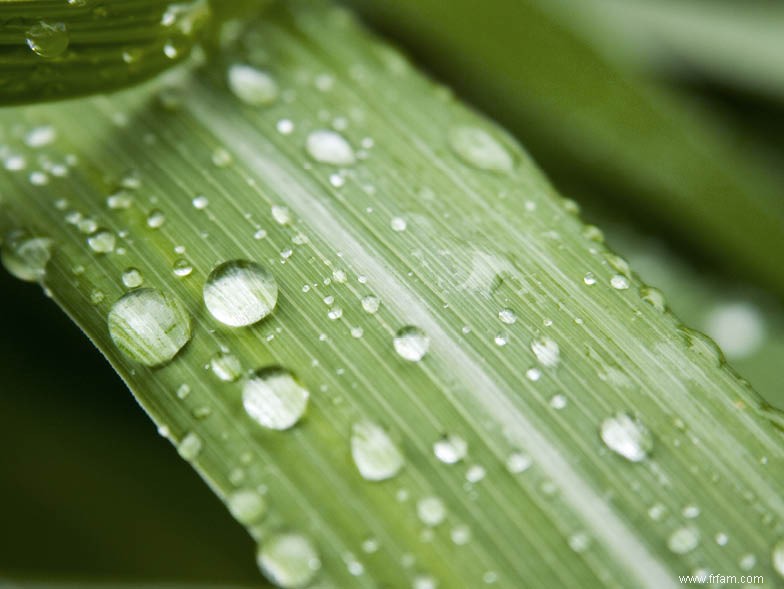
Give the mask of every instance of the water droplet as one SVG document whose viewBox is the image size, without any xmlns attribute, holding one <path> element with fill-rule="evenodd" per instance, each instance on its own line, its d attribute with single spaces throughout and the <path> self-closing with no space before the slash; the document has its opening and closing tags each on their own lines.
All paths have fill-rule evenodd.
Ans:
<svg viewBox="0 0 784 589">
<path fill-rule="evenodd" d="M 670 535 L 667 541 L 667 545 L 670 551 L 680 555 L 685 554 L 695 549 L 699 543 L 699 531 L 694 526 L 686 526 L 677 529 Z"/>
<path fill-rule="evenodd" d="M 44 279 L 46 267 L 51 257 L 53 246 L 53 240 L 43 237 L 32 237 L 25 234 L 11 235 L 3 246 L 0 258 L 4 266 L 9 273 L 20 280 L 34 282 Z"/>
<path fill-rule="evenodd" d="M 708 315 L 705 320 L 705 328 L 708 335 L 714 339 L 729 359 L 739 359 L 747 357 L 755 353 L 763 342 L 765 337 L 765 321 L 759 310 L 751 304 L 746 302 L 735 302 L 716 306 Z"/>
<path fill-rule="evenodd" d="M 471 483 L 476 483 L 484 479 L 486 475 L 486 471 L 484 467 L 480 465 L 476 464 L 471 466 L 466 473 L 466 480 Z"/>
<path fill-rule="evenodd" d="M 115 250 L 114 249 L 116 244 L 116 236 L 110 231 L 103 229 L 98 230 L 87 238 L 87 242 L 92 251 L 99 253 L 109 253 Z"/>
<path fill-rule="evenodd" d="M 645 425 L 637 418 L 627 413 L 617 413 L 601 422 L 600 435 L 602 440 L 609 449 L 632 462 L 639 462 L 645 459 L 653 448 L 653 437 Z"/>
<path fill-rule="evenodd" d="M 629 281 L 625 276 L 618 274 L 611 276 L 610 283 L 612 287 L 618 290 L 625 290 L 629 288 Z"/>
<path fill-rule="evenodd" d="M 198 210 L 203 210 L 207 208 L 209 204 L 209 201 L 206 196 L 202 195 L 196 195 L 192 200 L 192 206 Z"/>
<path fill-rule="evenodd" d="M 479 169 L 497 172 L 508 172 L 512 170 L 514 163 L 511 155 L 499 142 L 488 133 L 480 128 L 469 126 L 461 126 L 452 130 L 449 137 L 450 145 L 456 154 L 465 162 Z"/>
<path fill-rule="evenodd" d="M 681 513 L 685 518 L 692 519 L 698 517 L 700 513 L 700 509 L 697 505 L 693 504 L 685 505 Z"/>
<path fill-rule="evenodd" d="M 416 507 L 419 519 L 428 527 L 434 527 L 442 523 L 446 516 L 446 508 L 441 500 L 433 495 L 419 500 Z"/>
<path fill-rule="evenodd" d="M 721 533 L 717 533 L 714 539 L 717 545 L 721 546 L 725 546 L 728 543 L 729 539 L 728 535 L 726 533 L 720 532 Z"/>
<path fill-rule="evenodd" d="M 227 498 L 227 505 L 234 518 L 243 525 L 248 525 L 260 520 L 266 511 L 266 503 L 263 497 L 253 490 L 247 489 L 232 492 Z"/>
<path fill-rule="evenodd" d="M 776 543 L 773 547 L 771 553 L 771 559 L 773 567 L 780 577 L 784 578 L 784 538 Z"/>
<path fill-rule="evenodd" d="M 498 311 L 498 316 L 499 320 L 506 324 L 513 324 L 517 321 L 517 317 L 515 313 L 511 309 L 505 308 Z"/>
<path fill-rule="evenodd" d="M 644 286 L 646 287 L 641 287 L 639 292 L 641 299 L 658 311 L 663 313 L 666 309 L 666 301 L 662 292 L 654 287 Z"/>
<path fill-rule="evenodd" d="M 289 371 L 277 366 L 259 369 L 250 377 L 246 381 L 243 386 L 242 396 L 244 409 L 251 418 L 263 427 L 276 430 L 284 430 L 292 427 L 301 419 L 305 412 L 308 404 L 309 394 L 308 390 L 301 385 Z"/>
<path fill-rule="evenodd" d="M 113 210 L 124 210 L 129 208 L 133 203 L 133 198 L 130 193 L 125 190 L 121 190 L 108 196 L 106 200 L 106 203 L 109 208 Z"/>
<path fill-rule="evenodd" d="M 333 321 L 341 318 L 343 314 L 343 310 L 339 307 L 335 307 L 331 309 L 330 309 L 327 314 L 328 318 Z"/>
<path fill-rule="evenodd" d="M 430 340 L 423 330 L 415 326 L 404 326 L 396 334 L 393 341 L 395 350 L 399 356 L 408 361 L 416 362 L 422 359 L 428 351 Z"/>
<path fill-rule="evenodd" d="M 192 461 L 196 459 L 202 450 L 203 444 L 200 438 L 197 434 L 190 432 L 184 436 L 177 446 L 177 450 L 180 456 L 187 461 Z"/>
<path fill-rule="evenodd" d="M 290 211 L 287 207 L 279 205 L 271 206 L 271 213 L 274 220 L 280 225 L 287 225 L 291 224 L 292 220 L 292 216 Z"/>
<path fill-rule="evenodd" d="M 555 394 L 550 400 L 550 406 L 557 410 L 563 409 L 567 404 L 567 398 L 562 394 Z"/>
<path fill-rule="evenodd" d="M 146 221 L 149 228 L 155 229 L 159 228 L 166 222 L 166 218 L 163 212 L 159 210 L 154 210 L 149 213 Z"/>
<path fill-rule="evenodd" d="M 156 366 L 171 360 L 189 340 L 191 336 L 191 325 L 190 318 L 180 302 L 169 295 L 152 288 L 144 288 L 130 291 L 113 304 L 108 316 L 108 327 L 110 335 L 118 349 L 131 359 L 149 366 Z"/>
<path fill-rule="evenodd" d="M 189 261 L 183 258 L 179 258 L 173 263 L 172 270 L 175 276 L 180 277 L 180 278 L 189 276 L 192 272 L 193 268 Z"/>
<path fill-rule="evenodd" d="M 468 448 L 468 443 L 461 436 L 454 434 L 447 434 L 433 444 L 433 450 L 436 457 L 442 462 L 448 464 L 454 464 L 460 461 L 466 456 Z"/>
<path fill-rule="evenodd" d="M 378 310 L 380 306 L 380 299 L 373 295 L 364 296 L 361 302 L 364 311 L 371 314 L 375 314 Z"/>
<path fill-rule="evenodd" d="M 365 479 L 371 481 L 382 481 L 393 477 L 400 471 L 404 464 L 403 455 L 384 429 L 379 425 L 370 421 L 362 421 L 353 425 L 351 439 L 351 452 L 353 460 L 361 476 Z"/>
<path fill-rule="evenodd" d="M 592 272 L 588 272 L 583 276 L 583 281 L 586 285 L 590 286 L 595 285 L 597 281 L 595 276 Z"/>
<path fill-rule="evenodd" d="M 122 275 L 122 281 L 124 285 L 128 288 L 135 288 L 140 287 L 144 280 L 141 272 L 137 269 L 132 267 L 125 270 Z"/>
<path fill-rule="evenodd" d="M 264 268 L 252 262 L 243 260 L 233 260 L 219 265 L 213 269 L 204 285 L 203 294 L 204 301 L 211 315 L 223 324 L 234 327 L 251 325 L 269 315 L 273 310 L 276 304 L 278 293 L 277 283 L 271 273 Z"/>
<path fill-rule="evenodd" d="M 520 452 L 515 452 L 510 454 L 506 462 L 506 467 L 509 472 L 513 474 L 518 474 L 528 470 L 532 464 L 532 461 L 530 457 Z"/>
<path fill-rule="evenodd" d="M 274 535 L 262 543 L 257 553 L 257 563 L 263 574 L 273 583 L 279 587 L 286 589 L 303 588 L 308 586 L 314 578 L 321 565 L 320 559 L 317 551 L 310 539 L 303 535 L 295 532 L 286 532 Z"/>
<path fill-rule="evenodd" d="M 558 344 L 552 339 L 546 336 L 543 336 L 531 342 L 531 349 L 536 357 L 540 364 L 546 367 L 554 367 L 560 362 L 560 350 Z"/>
<path fill-rule="evenodd" d="M 412 585 L 412 589 L 437 589 L 438 585 L 437 581 L 433 577 L 429 575 L 417 575 L 413 580 Z"/>
<path fill-rule="evenodd" d="M 55 140 L 57 135 L 55 129 L 50 125 L 43 125 L 32 128 L 25 136 L 25 143 L 32 148 L 39 148 L 51 144 Z"/>
<path fill-rule="evenodd" d="M 248 105 L 259 106 L 271 104 L 277 99 L 279 92 L 278 84 L 272 76 L 251 66 L 243 64 L 233 64 L 228 71 L 228 85 L 235 96 Z"/>
<path fill-rule="evenodd" d="M 590 537 L 584 532 L 576 532 L 570 536 L 568 542 L 571 549 L 577 553 L 581 553 L 585 551 L 588 547 L 590 543 Z"/>
<path fill-rule="evenodd" d="M 497 346 L 501 347 L 505 346 L 509 343 L 509 339 L 507 334 L 501 333 L 494 335 L 494 342 Z"/>
<path fill-rule="evenodd" d="M 226 382 L 234 382 L 242 375 L 242 367 L 239 359 L 235 356 L 227 352 L 218 352 L 210 359 L 210 367 L 214 375 L 220 380 Z"/>
<path fill-rule="evenodd" d="M 316 130 L 309 134 L 306 141 L 306 147 L 307 151 L 312 158 L 317 161 L 323 163 L 341 166 L 347 166 L 355 163 L 355 156 L 352 148 L 345 138 L 340 134 L 334 131 L 328 130 Z"/>
<path fill-rule="evenodd" d="M 232 163 L 233 159 L 230 153 L 226 149 L 219 147 L 214 150 L 211 157 L 212 162 L 216 167 L 220 168 L 224 168 L 228 166 Z"/>
<path fill-rule="evenodd" d="M 401 232 L 405 231 L 407 227 L 407 223 L 405 219 L 401 217 L 393 217 L 390 222 L 390 225 L 393 230 L 397 232 Z"/>
<path fill-rule="evenodd" d="M 380 547 L 380 542 L 375 538 L 371 537 L 366 539 L 362 543 L 362 551 L 368 554 L 376 553 Z"/>
<path fill-rule="evenodd" d="M 287 119 L 281 119 L 276 123 L 276 128 L 279 133 L 283 135 L 287 135 L 291 134 L 294 130 L 294 124 L 291 120 Z"/>
<path fill-rule="evenodd" d="M 527 379 L 533 382 L 537 382 L 542 376 L 541 370 L 537 368 L 529 368 L 525 374 Z"/>
<path fill-rule="evenodd" d="M 471 537 L 471 531 L 469 527 L 465 524 L 461 524 L 456 526 L 451 530 L 450 535 L 452 541 L 457 545 L 465 545 L 470 541 Z"/>
<path fill-rule="evenodd" d="M 31 50 L 42 58 L 49 59 L 55 58 L 62 55 L 68 47 L 69 43 L 69 34 L 66 26 L 63 22 L 52 23 L 48 23 L 41 21 L 37 24 L 32 26 L 26 33 L 26 43 Z"/>
</svg>

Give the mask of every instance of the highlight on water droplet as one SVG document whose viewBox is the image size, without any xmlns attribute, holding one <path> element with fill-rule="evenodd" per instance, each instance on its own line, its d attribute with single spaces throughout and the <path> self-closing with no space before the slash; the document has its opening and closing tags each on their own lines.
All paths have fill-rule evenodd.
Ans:
<svg viewBox="0 0 784 589">
<path fill-rule="evenodd" d="M 295 532 L 281 532 L 262 542 L 257 552 L 257 562 L 260 569 L 266 578 L 277 586 L 286 589 L 299 589 L 307 587 L 312 582 L 321 566 L 320 558 L 315 547 L 309 538 L 302 534 Z"/>
<path fill-rule="evenodd" d="M 239 359 L 234 355 L 230 353 L 221 351 L 215 354 L 210 361 L 210 367 L 214 375 L 220 380 L 226 382 L 233 382 L 239 379 L 242 373 L 242 366 Z"/>
<path fill-rule="evenodd" d="M 70 37 L 66 26 L 63 22 L 49 23 L 41 21 L 28 29 L 26 33 L 25 39 L 28 46 L 32 51 L 41 57 L 47 59 L 52 59 L 61 56 L 68 48 Z"/>
<path fill-rule="evenodd" d="M 247 326 L 257 322 L 270 314 L 276 305 L 278 293 L 277 282 L 271 273 L 261 266 L 253 262 L 245 260 L 232 260 L 221 264 L 214 268 L 207 278 L 203 290 L 203 296 L 206 307 L 214 318 L 226 325 L 233 327 Z"/>
<path fill-rule="evenodd" d="M 379 425 L 371 421 L 361 421 L 352 425 L 351 440 L 350 445 L 352 458 L 361 476 L 365 479 L 371 481 L 380 481 L 392 478 L 400 471 L 404 464 L 404 458 L 401 452 L 384 429 Z"/>
<path fill-rule="evenodd" d="M 409 361 L 416 362 L 422 359 L 426 354 L 429 348 L 430 340 L 426 333 L 421 328 L 410 325 L 405 326 L 398 330 L 393 340 L 394 349 L 401 358 Z"/>
<path fill-rule="evenodd" d="M 243 406 L 247 414 L 257 423 L 266 428 L 276 430 L 286 430 L 295 425 L 303 416 L 307 408 L 309 397 L 309 391 L 299 383 L 292 373 L 278 365 L 258 370 L 247 379 L 243 386 L 242 396 Z"/>
<path fill-rule="evenodd" d="M 605 419 L 600 425 L 600 436 L 605 445 L 614 452 L 632 462 L 639 462 L 645 459 L 653 448 L 653 437 L 647 427 L 637 418 L 625 412 L 619 412 Z"/>
<path fill-rule="evenodd" d="M 229 509 L 234 518 L 243 525 L 249 525 L 260 520 L 266 511 L 266 503 L 263 497 L 255 491 L 250 489 L 242 489 L 233 492 L 226 498 L 226 502 Z"/>
<path fill-rule="evenodd" d="M 497 172 L 510 172 L 514 166 L 514 160 L 507 149 L 486 131 L 475 126 L 460 126 L 453 129 L 449 135 L 449 144 L 459 158 L 473 167 L 483 170 Z"/>
<path fill-rule="evenodd" d="M 252 66 L 244 64 L 234 64 L 229 67 L 227 75 L 229 88 L 235 96 L 248 105 L 257 106 L 269 105 L 277 99 L 279 92 L 278 84 L 271 75 Z"/>
<path fill-rule="evenodd" d="M 560 360 L 560 349 L 557 343 L 551 337 L 543 336 L 536 339 L 531 342 L 531 349 L 541 365 L 547 367 L 553 367 L 557 366 Z"/>
<path fill-rule="evenodd" d="M 51 257 L 54 242 L 50 238 L 32 236 L 22 233 L 10 235 L 0 251 L 0 259 L 3 265 L 10 274 L 23 281 L 32 282 L 40 281 L 44 278 L 47 265 Z"/>
<path fill-rule="evenodd" d="M 118 349 L 130 359 L 148 366 L 157 366 L 169 361 L 182 349 L 191 338 L 191 324 L 190 317 L 177 299 L 156 289 L 150 288 L 143 288 L 128 292 L 113 304 L 108 316 L 108 327 L 111 338 Z"/>
<path fill-rule="evenodd" d="M 447 434 L 434 443 L 433 450 L 436 457 L 442 462 L 446 464 L 454 464 L 462 460 L 466 456 L 468 449 L 468 444 L 465 439 L 458 435 L 454 434 Z"/>
<path fill-rule="evenodd" d="M 309 155 L 316 161 L 323 163 L 341 166 L 346 166 L 354 164 L 356 160 L 353 149 L 346 139 L 340 134 L 334 131 L 324 129 L 312 131 L 308 136 L 306 142 L 306 149 Z"/>
</svg>

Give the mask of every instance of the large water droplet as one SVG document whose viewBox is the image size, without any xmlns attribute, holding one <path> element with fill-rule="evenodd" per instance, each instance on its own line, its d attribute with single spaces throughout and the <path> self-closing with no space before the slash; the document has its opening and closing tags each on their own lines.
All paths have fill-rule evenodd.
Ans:
<svg viewBox="0 0 784 589">
<path fill-rule="evenodd" d="M 543 336 L 532 341 L 531 345 L 531 349 L 536 357 L 540 364 L 546 367 L 554 367 L 560 362 L 560 350 L 558 344 L 553 339 L 546 336 Z"/>
<path fill-rule="evenodd" d="M 23 281 L 34 282 L 41 280 L 45 275 L 46 266 L 51 257 L 53 243 L 51 239 L 43 237 L 33 237 L 25 235 L 16 235 L 10 237 L 3 246 L 0 258 L 5 268 L 10 274 Z"/>
<path fill-rule="evenodd" d="M 279 92 L 278 86 L 274 78 L 267 73 L 248 65 L 240 64 L 231 65 L 228 71 L 228 83 L 231 90 L 240 100 L 249 105 L 258 106 L 271 104 L 277 99 Z"/>
<path fill-rule="evenodd" d="M 63 54 L 69 46 L 69 34 L 66 26 L 63 22 L 51 23 L 47 23 L 42 21 L 37 24 L 30 27 L 26 34 L 26 43 L 32 51 L 41 57 L 47 59 L 55 58 Z"/>
<path fill-rule="evenodd" d="M 180 302 L 171 296 L 151 288 L 144 288 L 129 292 L 113 304 L 108 316 L 108 327 L 111 338 L 120 351 L 133 360 L 149 366 L 156 366 L 171 360 L 189 340 L 191 336 L 191 325 L 190 318 Z"/>
<path fill-rule="evenodd" d="M 602 440 L 609 449 L 630 461 L 637 462 L 644 460 L 653 448 L 653 438 L 649 430 L 640 420 L 626 413 L 617 413 L 601 422 L 600 435 Z"/>
<path fill-rule="evenodd" d="M 699 543 L 699 531 L 694 526 L 686 526 L 677 529 L 670 535 L 667 541 L 667 545 L 671 552 L 681 555 L 689 552 L 695 549 Z"/>
<path fill-rule="evenodd" d="M 447 434 L 437 441 L 433 446 L 435 456 L 442 462 L 449 464 L 454 464 L 460 461 L 466 456 L 468 448 L 468 443 L 460 436 L 453 434 Z"/>
<path fill-rule="evenodd" d="M 261 426 L 276 430 L 285 430 L 295 425 L 304 414 L 308 404 L 309 394 L 308 390 L 301 385 L 290 372 L 280 367 L 274 366 L 258 370 L 245 381 L 242 394 L 243 405 L 248 415 Z"/>
<path fill-rule="evenodd" d="M 266 513 L 266 503 L 262 496 L 250 489 L 245 489 L 233 492 L 227 498 L 227 505 L 234 518 L 243 525 L 249 525 L 259 520 Z"/>
<path fill-rule="evenodd" d="M 469 126 L 462 126 L 453 129 L 449 136 L 450 145 L 457 155 L 465 162 L 479 169 L 497 172 L 507 172 L 512 170 L 514 162 L 509 152 L 495 139 L 488 133 L 480 128 Z"/>
<path fill-rule="evenodd" d="M 218 321 L 233 327 L 245 326 L 255 323 L 270 314 L 275 306 L 278 294 L 278 286 L 272 274 L 262 267 L 252 262 L 243 260 L 234 260 L 218 265 L 209 275 L 203 289 L 203 297 L 208 310 Z"/>
<path fill-rule="evenodd" d="M 394 348 L 398 355 L 406 360 L 414 362 L 421 360 L 424 357 L 428 350 L 430 342 L 429 338 L 423 330 L 415 326 L 406 326 L 399 329 L 393 340 Z"/>
<path fill-rule="evenodd" d="M 285 589 L 294 589 L 307 587 L 314 578 L 321 565 L 320 559 L 317 551 L 310 539 L 303 535 L 295 532 L 288 532 L 275 535 L 263 542 L 257 553 L 257 562 L 262 573 L 274 584 Z"/>
<path fill-rule="evenodd" d="M 386 480 L 395 476 L 403 466 L 404 462 L 403 455 L 383 428 L 375 423 L 368 421 L 357 422 L 352 428 L 351 443 L 351 452 L 353 460 L 362 477 L 367 480 L 374 481 Z"/>
<path fill-rule="evenodd" d="M 342 166 L 346 166 L 355 163 L 355 157 L 353 149 L 344 137 L 335 131 L 327 130 L 317 130 L 310 133 L 307 138 L 306 145 L 307 151 L 312 158 L 318 162 Z"/>
</svg>

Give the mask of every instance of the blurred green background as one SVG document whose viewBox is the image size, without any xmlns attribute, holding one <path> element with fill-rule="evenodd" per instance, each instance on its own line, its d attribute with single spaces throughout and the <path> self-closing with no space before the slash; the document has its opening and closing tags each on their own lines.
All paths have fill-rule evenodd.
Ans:
<svg viewBox="0 0 784 589">
<path fill-rule="evenodd" d="M 390 5 L 375 1 L 353 3 L 372 24 L 398 42 L 419 63 L 510 130 L 524 143 L 561 191 L 581 204 L 584 219 L 604 229 L 609 245 L 625 256 L 643 279 L 665 292 L 669 306 L 684 322 L 719 339 L 731 363 L 771 403 L 784 409 L 784 270 L 779 259 L 784 252 L 784 108 L 784 35 L 770 35 L 771 25 L 784 31 L 784 10 L 777 2 L 745 2 L 739 19 L 724 11 L 729 3 L 586 0 L 577 10 L 575 0 L 488 0 L 482 3 L 403 0 Z M 254 544 L 171 445 L 161 437 L 103 358 L 37 286 L 20 283 L 4 272 L 0 274 L 0 308 L 6 310 L 0 342 L 0 443 L 5 450 L 0 463 L 0 578 L 35 578 L 193 581 L 258 586 L 261 582 L 253 561 Z M 661 157 L 658 170 L 620 152 L 625 149 Z M 565 78 L 576 67 L 587 94 L 574 96 L 574 80 Z M 677 133 L 698 138 L 697 146 L 684 146 Z M 733 205 L 752 211 L 747 217 L 733 216 Z M 58 354 L 44 353 L 44 342 L 56 342 Z M 594 147 L 590 138 L 600 135 L 611 138 Z M 633 134 L 634 128 L 648 128 L 651 133 Z M 630 121 L 626 107 L 637 104 Z"/>
</svg>

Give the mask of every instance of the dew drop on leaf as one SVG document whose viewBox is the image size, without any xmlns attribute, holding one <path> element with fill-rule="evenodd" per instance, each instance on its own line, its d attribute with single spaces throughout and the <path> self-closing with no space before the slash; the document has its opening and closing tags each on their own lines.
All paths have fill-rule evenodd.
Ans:
<svg viewBox="0 0 784 589">
<path fill-rule="evenodd" d="M 279 92 L 278 84 L 272 76 L 266 72 L 257 69 L 249 65 L 241 64 L 235 64 L 229 67 L 227 76 L 229 87 L 235 96 L 247 105 L 260 106 L 272 104 L 277 99 Z"/>
<path fill-rule="evenodd" d="M 610 450 L 632 462 L 639 462 L 645 459 L 653 448 L 653 437 L 645 425 L 637 418 L 627 413 L 617 413 L 601 422 L 600 435 L 603 442 Z"/>
<path fill-rule="evenodd" d="M 116 236 L 110 231 L 103 229 L 99 229 L 87 238 L 88 245 L 93 252 L 106 254 L 114 251 L 116 243 Z"/>
<path fill-rule="evenodd" d="M 45 237 L 35 237 L 24 234 L 11 235 L 3 245 L 0 258 L 4 266 L 9 273 L 20 280 L 31 282 L 35 282 L 44 278 L 47 265 L 51 257 L 53 245 L 53 241 Z"/>
<path fill-rule="evenodd" d="M 340 134 L 334 131 L 328 130 L 316 130 L 309 134 L 306 141 L 306 149 L 309 155 L 316 161 L 323 163 L 341 166 L 347 166 L 355 163 L 355 157 L 353 149 L 346 139 Z"/>
<path fill-rule="evenodd" d="M 41 21 L 27 30 L 25 39 L 28 46 L 34 53 L 45 59 L 50 59 L 55 58 L 63 54 L 68 47 L 70 38 L 66 25 L 62 22 L 52 23 Z"/>
<path fill-rule="evenodd" d="M 351 439 L 350 443 L 352 459 L 360 474 L 365 479 L 371 481 L 380 481 L 392 478 L 400 471 L 404 464 L 404 459 L 401 452 L 384 429 L 379 425 L 370 421 L 361 421 L 352 425 Z"/>
<path fill-rule="evenodd" d="M 498 317 L 500 321 L 506 324 L 514 324 L 517 320 L 517 316 L 514 311 L 508 308 L 503 308 L 498 313 Z"/>
<path fill-rule="evenodd" d="M 142 285 L 144 280 L 142 275 L 140 271 L 136 268 L 131 267 L 123 271 L 122 276 L 122 281 L 124 285 L 128 288 L 136 288 Z"/>
<path fill-rule="evenodd" d="M 378 310 L 380 306 L 380 299 L 373 295 L 366 295 L 361 301 L 362 306 L 364 311 L 370 314 L 375 314 Z"/>
<path fill-rule="evenodd" d="M 146 222 L 148 227 L 154 229 L 160 228 L 165 223 L 166 219 L 165 214 L 161 211 L 156 209 L 152 211 L 148 214 Z"/>
<path fill-rule="evenodd" d="M 184 436 L 177 446 L 177 450 L 180 456 L 187 461 L 192 461 L 196 459 L 202 450 L 203 444 L 201 440 L 197 434 L 190 432 Z"/>
<path fill-rule="evenodd" d="M 461 126 L 453 129 L 449 135 L 450 146 L 460 159 L 472 166 L 482 170 L 497 172 L 510 172 L 514 166 L 514 162 L 508 150 L 488 133 L 480 128 L 469 126 Z"/>
<path fill-rule="evenodd" d="M 771 559 L 774 570 L 784 579 L 784 537 L 773 546 L 771 553 Z"/>
<path fill-rule="evenodd" d="M 242 367 L 239 359 L 233 354 L 226 352 L 218 352 L 210 359 L 210 367 L 214 375 L 220 380 L 226 382 L 233 382 L 239 379 L 242 373 Z"/>
<path fill-rule="evenodd" d="M 454 464 L 460 461 L 466 456 L 468 449 L 468 443 L 461 436 L 454 434 L 447 434 L 434 443 L 433 450 L 436 457 L 442 462 L 446 464 Z"/>
<path fill-rule="evenodd" d="M 206 307 L 214 318 L 226 325 L 234 327 L 251 325 L 269 315 L 273 310 L 277 302 L 278 290 L 277 282 L 270 272 L 256 263 L 244 260 L 233 260 L 219 265 L 209 274 L 203 289 L 203 296 Z"/>
<path fill-rule="evenodd" d="M 441 500 L 433 496 L 420 499 L 417 503 L 416 508 L 419 519 L 428 527 L 434 527 L 442 523 L 446 516 L 446 508 Z"/>
<path fill-rule="evenodd" d="M 558 344 L 551 338 L 545 336 L 532 340 L 531 347 L 532 351 L 541 365 L 547 367 L 556 367 L 560 360 L 560 350 Z"/>
<path fill-rule="evenodd" d="M 423 330 L 415 326 L 405 326 L 398 330 L 393 340 L 394 348 L 398 355 L 402 358 L 409 361 L 416 362 L 420 360 L 424 357 L 428 350 L 430 342 L 429 338 Z"/>
<path fill-rule="evenodd" d="M 108 327 L 111 338 L 118 349 L 130 359 L 148 366 L 156 366 L 171 360 L 191 338 L 191 321 L 186 311 L 178 300 L 151 287 L 130 291 L 113 304 L 108 316 Z"/>
<path fill-rule="evenodd" d="M 520 452 L 514 452 L 507 457 L 506 464 L 507 470 L 512 474 L 518 474 L 526 471 L 532 465 L 532 461 L 530 457 Z"/>
<path fill-rule="evenodd" d="M 294 532 L 287 532 L 277 534 L 264 541 L 257 552 L 257 562 L 260 569 L 267 579 L 279 587 L 286 589 L 294 589 L 307 587 L 314 578 L 321 566 L 319 555 L 311 540 L 302 534 Z"/>
<path fill-rule="evenodd" d="M 681 555 L 690 552 L 696 548 L 699 543 L 699 531 L 693 526 L 685 526 L 675 530 L 668 538 L 667 543 L 669 550 L 675 554 Z"/>
<path fill-rule="evenodd" d="M 639 292 L 641 299 L 658 311 L 663 313 L 666 309 L 666 301 L 662 292 L 656 288 L 647 286 L 641 288 Z"/>
<path fill-rule="evenodd" d="M 261 369 L 252 374 L 245 382 L 243 386 L 242 396 L 243 406 L 246 412 L 255 422 L 264 427 L 275 430 L 285 430 L 295 425 L 303 416 L 307 408 L 309 397 L 309 391 L 298 382 L 294 376 L 287 369 L 276 366 Z"/>
<path fill-rule="evenodd" d="M 234 518 L 243 525 L 248 525 L 260 520 L 266 511 L 266 503 L 263 497 L 255 491 L 248 489 L 242 489 L 231 493 L 226 500 L 227 505 Z"/>
</svg>

